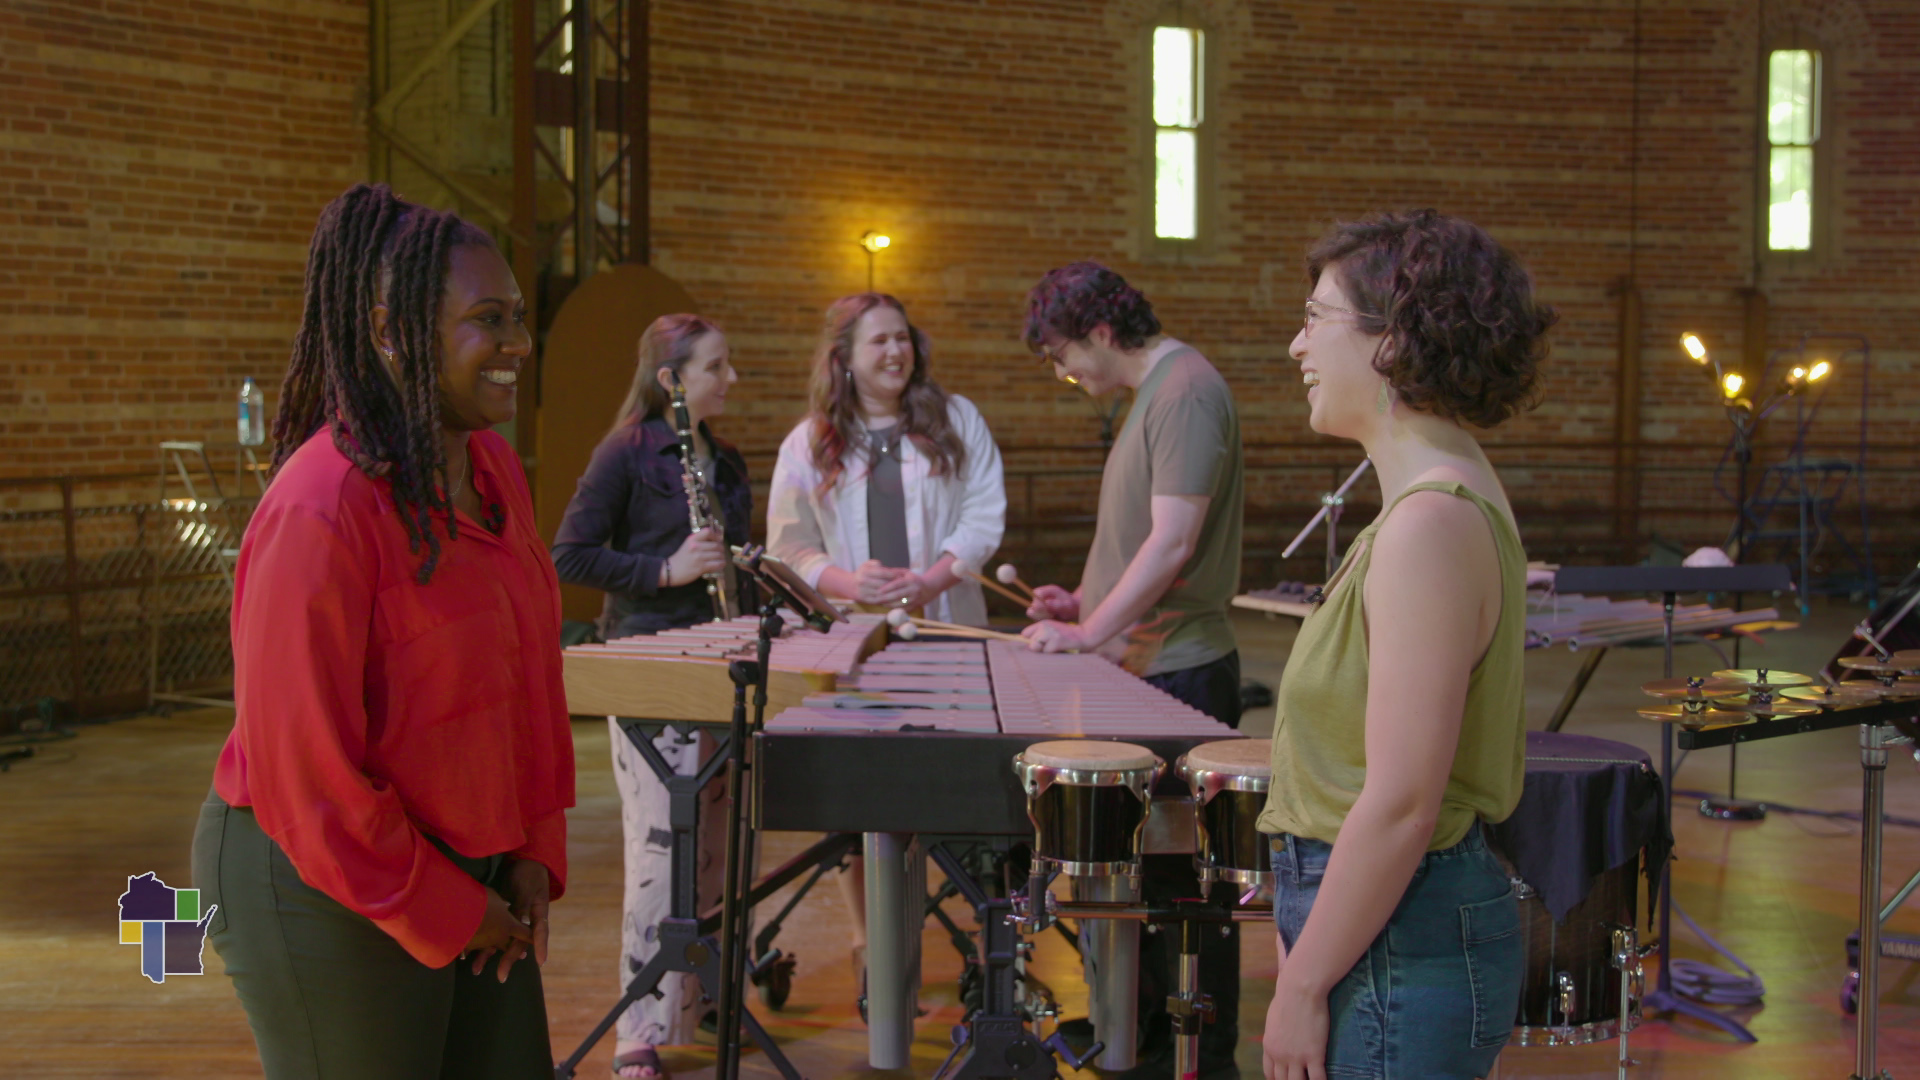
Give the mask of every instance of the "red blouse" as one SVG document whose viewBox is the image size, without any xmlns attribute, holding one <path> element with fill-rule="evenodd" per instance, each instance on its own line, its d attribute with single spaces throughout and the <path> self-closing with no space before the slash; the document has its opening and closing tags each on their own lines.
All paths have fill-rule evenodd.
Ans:
<svg viewBox="0 0 1920 1080">
<path fill-rule="evenodd" d="M 545 545 L 537 535 L 530 495 L 520 464 L 503 438 L 487 431 L 470 437 L 475 489 L 505 526 L 497 536 L 462 514 L 458 540 L 447 540 L 443 516 L 434 516 L 442 553 L 428 585 L 416 583 L 425 550 L 413 552 L 385 482 L 368 479 L 346 459 L 323 430 L 288 459 L 256 510 L 239 555 L 232 621 L 237 721 L 216 768 L 215 788 L 228 805 L 253 807 L 261 828 L 283 848 L 305 882 L 372 920 L 422 963 L 437 968 L 454 960 L 482 922 L 485 890 L 429 842 L 428 834 L 472 858 L 502 853 L 537 860 L 549 870 L 555 898 L 565 889 L 565 809 L 574 804 L 574 756 L 561 676 L 559 585 Z"/>
</svg>

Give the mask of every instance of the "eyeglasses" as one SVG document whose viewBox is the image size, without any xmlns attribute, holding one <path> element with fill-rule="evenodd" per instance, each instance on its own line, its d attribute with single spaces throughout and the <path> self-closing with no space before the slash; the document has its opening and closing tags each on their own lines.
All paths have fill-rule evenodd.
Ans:
<svg viewBox="0 0 1920 1080">
<path fill-rule="evenodd" d="M 1065 348 L 1065 342 L 1059 347 L 1043 345 L 1037 361 L 1044 366 L 1060 366 L 1064 364 L 1064 360 L 1060 354 L 1060 350 Z"/>
<path fill-rule="evenodd" d="M 1317 300 L 1307 299 L 1304 305 L 1303 328 L 1306 333 L 1310 334 L 1317 323 L 1327 318 L 1330 312 L 1354 316 L 1357 320 L 1367 318 L 1363 313 L 1329 304 Z"/>
</svg>

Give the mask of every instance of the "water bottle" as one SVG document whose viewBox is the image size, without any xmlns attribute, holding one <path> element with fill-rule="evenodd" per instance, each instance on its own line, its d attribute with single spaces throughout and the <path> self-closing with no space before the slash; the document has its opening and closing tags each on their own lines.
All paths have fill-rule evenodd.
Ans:
<svg viewBox="0 0 1920 1080">
<path fill-rule="evenodd" d="M 264 396 L 252 378 L 246 377 L 239 392 L 237 421 L 238 441 L 243 446 L 250 447 L 264 445 Z"/>
</svg>

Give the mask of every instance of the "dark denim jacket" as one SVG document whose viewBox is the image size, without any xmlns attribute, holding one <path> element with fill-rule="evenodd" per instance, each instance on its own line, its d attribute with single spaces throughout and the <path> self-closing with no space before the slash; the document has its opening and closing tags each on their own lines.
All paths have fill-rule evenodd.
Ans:
<svg viewBox="0 0 1920 1080">
<path fill-rule="evenodd" d="M 663 589 L 658 586 L 662 565 L 691 533 L 678 441 L 669 421 L 656 417 L 611 433 L 596 449 L 565 514 L 551 551 L 561 582 L 603 589 L 607 594 L 598 630 L 607 639 L 697 624 L 714 618 L 704 581 Z M 752 497 L 744 459 L 733 446 L 706 433 L 717 459 L 714 486 L 729 546 L 749 542 Z"/>
</svg>

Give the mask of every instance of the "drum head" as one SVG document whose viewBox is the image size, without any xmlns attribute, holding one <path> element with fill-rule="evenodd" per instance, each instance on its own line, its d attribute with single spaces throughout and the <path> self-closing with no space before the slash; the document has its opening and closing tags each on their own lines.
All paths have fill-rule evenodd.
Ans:
<svg viewBox="0 0 1920 1080">
<path fill-rule="evenodd" d="M 1190 770 L 1202 770 L 1246 777 L 1271 778 L 1271 739 L 1235 738 L 1206 743 L 1194 747 L 1185 754 L 1185 767 Z"/>
<path fill-rule="evenodd" d="M 1021 755 L 1026 765 L 1068 770 L 1105 772 L 1153 768 L 1157 759 L 1149 749 L 1133 744 L 1092 739 L 1073 739 L 1038 743 L 1028 747 Z"/>
</svg>

